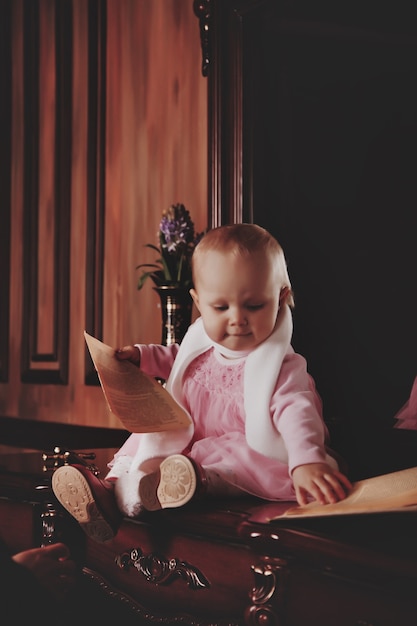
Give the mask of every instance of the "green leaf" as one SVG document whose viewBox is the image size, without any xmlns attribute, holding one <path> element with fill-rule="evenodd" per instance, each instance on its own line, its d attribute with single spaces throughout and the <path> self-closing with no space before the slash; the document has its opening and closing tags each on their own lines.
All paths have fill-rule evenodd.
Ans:
<svg viewBox="0 0 417 626">
<path fill-rule="evenodd" d="M 158 269 L 160 269 L 160 266 L 155 264 L 149 263 L 143 263 L 139 265 L 134 269 L 139 269 L 143 267 L 152 267 Z"/>
</svg>

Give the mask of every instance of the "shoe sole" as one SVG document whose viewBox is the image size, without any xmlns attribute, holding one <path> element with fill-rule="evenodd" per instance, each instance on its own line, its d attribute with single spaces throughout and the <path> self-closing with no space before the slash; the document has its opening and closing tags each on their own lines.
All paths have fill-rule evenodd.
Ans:
<svg viewBox="0 0 417 626">
<path fill-rule="evenodd" d="M 179 454 L 177 455 L 171 455 L 162 461 L 158 471 L 147 475 L 142 478 L 139 485 L 139 493 L 142 505 L 146 510 L 151 511 L 168 508 L 177 508 L 182 506 L 189 502 L 195 494 L 197 486 L 197 479 L 195 470 L 191 461 L 185 456 Z"/>
<path fill-rule="evenodd" d="M 104 542 L 114 537 L 115 533 L 111 527 L 101 514 L 95 502 L 94 496 L 88 483 L 84 476 L 78 469 L 71 466 L 63 466 L 56 469 L 52 476 L 52 489 L 58 501 L 70 514 L 79 524 L 85 533 L 94 540 L 98 542 Z"/>
</svg>

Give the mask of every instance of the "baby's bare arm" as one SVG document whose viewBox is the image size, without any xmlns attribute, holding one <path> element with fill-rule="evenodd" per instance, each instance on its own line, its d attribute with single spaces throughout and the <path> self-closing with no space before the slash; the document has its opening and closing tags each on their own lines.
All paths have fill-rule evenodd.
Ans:
<svg viewBox="0 0 417 626">
<path fill-rule="evenodd" d="M 344 499 L 350 490 L 352 485 L 348 478 L 341 471 L 336 470 L 326 463 L 310 463 L 312 464 L 300 465 L 294 469 L 292 475 L 297 501 L 299 505 L 306 505 L 309 501 L 309 495 L 315 500 L 322 504 L 330 504 Z"/>
</svg>

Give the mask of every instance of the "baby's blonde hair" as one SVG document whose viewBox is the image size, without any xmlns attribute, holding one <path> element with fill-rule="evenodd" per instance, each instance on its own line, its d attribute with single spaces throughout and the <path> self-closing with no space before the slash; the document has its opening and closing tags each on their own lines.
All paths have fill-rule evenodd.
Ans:
<svg viewBox="0 0 417 626">
<path fill-rule="evenodd" d="M 230 252 L 233 254 L 247 257 L 253 253 L 264 252 L 266 256 L 269 255 L 277 263 L 282 282 L 281 289 L 287 287 L 289 291 L 283 302 L 292 307 L 294 306 L 294 301 L 293 294 L 284 253 L 282 248 L 278 241 L 265 229 L 255 224 L 241 223 L 220 226 L 208 231 L 199 242 L 194 251 L 192 258 L 192 269 L 194 286 L 196 282 L 197 267 L 202 268 L 200 261 L 204 254 L 211 251 Z"/>
</svg>

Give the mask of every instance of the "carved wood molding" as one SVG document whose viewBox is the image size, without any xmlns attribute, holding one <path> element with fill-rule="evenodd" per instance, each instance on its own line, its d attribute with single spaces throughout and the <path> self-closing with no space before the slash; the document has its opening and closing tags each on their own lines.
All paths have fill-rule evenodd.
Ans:
<svg viewBox="0 0 417 626">
<path fill-rule="evenodd" d="M 71 163 L 72 37 L 71 1 L 67 0 L 53 3 L 40 13 L 38 1 L 24 2 L 24 85 L 25 97 L 24 120 L 24 177 L 23 236 L 24 243 L 23 270 L 22 358 L 21 377 L 23 382 L 66 384 L 68 376 L 69 312 L 69 272 Z M 54 158 L 44 158 L 52 151 Z"/>
<path fill-rule="evenodd" d="M 264 557 L 259 564 L 252 566 L 254 578 L 254 585 L 250 594 L 250 599 L 252 603 L 248 608 L 245 614 L 245 623 L 249 626 L 279 626 L 284 623 L 280 617 L 282 608 L 282 616 L 286 615 L 283 606 L 285 601 L 286 587 L 286 579 L 288 575 L 288 564 L 286 560 L 276 558 Z"/>
<path fill-rule="evenodd" d="M 85 328 L 89 334 L 101 339 L 103 335 L 103 304 L 105 209 L 105 126 L 106 106 L 106 0 L 89 1 L 88 12 L 88 145 L 87 166 L 88 170 L 87 183 L 87 241 L 85 274 L 86 278 L 86 319 Z M 87 347 L 85 347 L 85 384 L 99 385 L 99 380 Z"/>
<path fill-rule="evenodd" d="M 211 60 L 211 47 L 210 43 L 211 35 L 210 21 L 211 15 L 211 0 L 194 0 L 193 5 L 194 14 L 199 18 L 200 30 L 200 36 L 202 55 L 202 75 L 207 77 Z"/>
<path fill-rule="evenodd" d="M 179 613 L 174 615 L 171 611 L 169 615 L 158 614 L 154 611 L 146 607 L 130 596 L 122 592 L 109 583 L 105 577 L 88 567 L 83 567 L 83 574 L 91 581 L 98 585 L 104 595 L 111 598 L 125 608 L 145 624 L 155 624 L 169 626 L 176 624 L 180 624 L 188 626 L 241 626 L 241 620 L 217 618 L 213 621 L 212 619 L 205 617 L 198 617 Z"/>
<path fill-rule="evenodd" d="M 209 90 L 209 194 L 210 226 L 215 227 L 224 224 L 243 221 L 243 100 L 242 96 L 243 84 L 242 42 L 245 23 L 250 21 L 250 10 L 245 8 L 245 3 L 240 3 L 218 0 L 210 0 L 210 19 L 209 46 L 210 52 Z"/>
<path fill-rule="evenodd" d="M 120 568 L 126 570 L 133 567 L 147 579 L 148 581 L 158 585 L 162 584 L 166 585 L 171 583 L 178 577 L 186 581 L 189 588 L 194 591 L 210 587 L 210 583 L 203 573 L 196 567 L 188 563 L 177 558 L 168 558 L 155 553 L 145 555 L 140 548 L 135 548 L 127 551 L 117 557 L 116 562 Z"/>
<path fill-rule="evenodd" d="M 72 0 L 60 0 L 47 4 L 40 0 L 23 1 L 24 51 L 23 87 L 25 100 L 24 117 L 23 278 L 22 283 L 23 314 L 22 319 L 21 378 L 25 383 L 68 384 L 69 343 L 71 198 L 72 99 L 73 54 Z M 87 205 L 86 295 L 85 328 L 95 336 L 102 337 L 104 229 L 105 89 L 106 21 L 105 0 L 88 0 L 88 58 Z M 98 384 L 98 378 L 87 350 L 85 356 L 85 379 L 87 384 Z"/>
<path fill-rule="evenodd" d="M 11 0 L 1 4 L 0 31 L 0 56 L 2 60 L 0 64 L 0 161 L 0 265 L 1 269 L 0 280 L 0 382 L 7 382 L 9 366 L 9 336 L 10 280 L 11 198 L 11 117 L 12 113 L 11 62 Z"/>
</svg>

